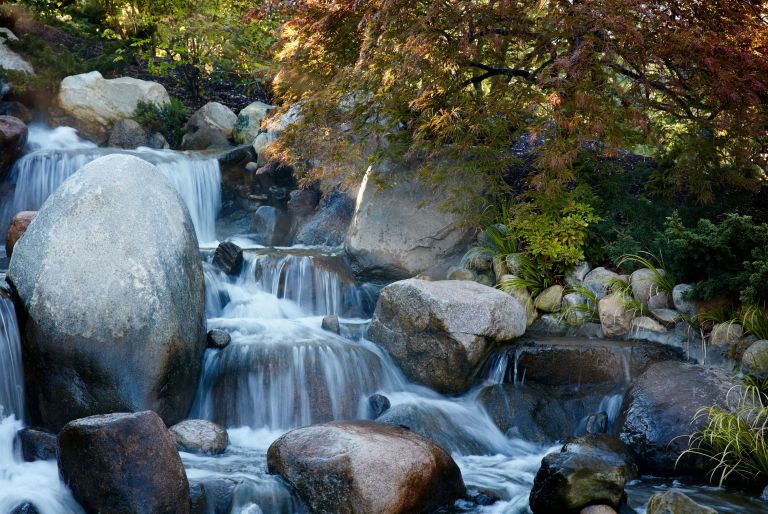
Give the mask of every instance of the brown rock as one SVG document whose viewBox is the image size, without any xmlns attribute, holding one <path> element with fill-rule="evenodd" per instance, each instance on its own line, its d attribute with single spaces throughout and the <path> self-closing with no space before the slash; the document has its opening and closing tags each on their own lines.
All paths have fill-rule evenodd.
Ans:
<svg viewBox="0 0 768 514">
<path fill-rule="evenodd" d="M 430 441 L 406 429 L 367 421 L 352 422 L 336 422 L 302 428 L 287 433 L 274 442 L 269 449 L 267 459 L 269 472 L 279 474 L 295 488 L 301 498 L 312 512 L 345 514 L 364 513 L 395 514 L 399 513 L 430 512 L 459 498 L 466 492 L 458 466 L 446 452 Z"/>
<path fill-rule="evenodd" d="M 6 173 L 16 159 L 21 153 L 27 140 L 28 129 L 22 120 L 12 116 L 0 115 L 0 180 L 4 179 Z"/>
<path fill-rule="evenodd" d="M 617 514 L 615 510 L 611 507 L 606 505 L 594 505 L 585 508 L 580 511 L 580 514 Z"/>
<path fill-rule="evenodd" d="M 58 459 L 60 474 L 86 512 L 108 512 L 112 514 L 185 514 L 189 512 L 189 487 L 185 472 L 171 436 L 159 416 L 151 410 L 137 413 L 119 413 L 91 416 L 70 422 L 60 432 L 58 438 L 60 450 Z"/>
<path fill-rule="evenodd" d="M 22 211 L 15 214 L 10 223 L 6 237 L 6 255 L 10 258 L 15 244 L 23 235 L 32 221 L 37 216 L 37 211 Z"/>
</svg>

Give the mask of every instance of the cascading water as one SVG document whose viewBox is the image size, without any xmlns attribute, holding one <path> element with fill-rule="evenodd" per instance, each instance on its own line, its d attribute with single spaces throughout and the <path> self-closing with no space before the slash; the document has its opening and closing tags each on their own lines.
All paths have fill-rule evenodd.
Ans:
<svg viewBox="0 0 768 514">
<path fill-rule="evenodd" d="M 135 150 L 126 150 L 110 148 L 100 148 L 93 144 L 79 139 L 72 128 L 64 127 L 53 129 L 34 123 L 30 126 L 26 153 L 14 164 L 7 181 L 14 184 L 12 196 L 4 200 L 0 209 L 0 233 L 4 234 L 13 215 L 19 211 L 39 209 L 51 193 L 79 168 L 98 157 L 114 153 L 124 153 L 134 155 L 156 165 L 175 186 L 188 208 L 200 243 L 207 244 L 215 242 L 215 220 L 220 207 L 221 182 L 218 163 L 215 159 L 198 157 L 178 152 L 153 150 L 146 148 Z"/>
<path fill-rule="evenodd" d="M 31 502 L 40 514 L 78 514 L 82 512 L 69 491 L 59 480 L 58 469 L 54 461 L 23 462 L 14 442 L 17 432 L 21 429 L 24 412 L 22 370 L 20 340 L 13 304 L 0 293 L 0 513 L 8 513 L 24 502 Z"/>
</svg>

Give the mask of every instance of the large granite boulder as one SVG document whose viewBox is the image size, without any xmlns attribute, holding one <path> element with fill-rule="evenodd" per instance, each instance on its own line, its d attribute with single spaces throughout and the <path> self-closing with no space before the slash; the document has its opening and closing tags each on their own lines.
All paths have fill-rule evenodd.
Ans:
<svg viewBox="0 0 768 514">
<path fill-rule="evenodd" d="M 389 284 L 381 292 L 367 337 L 388 351 L 396 363 L 410 379 L 443 393 L 461 393 L 469 388 L 478 368 L 495 344 L 513 339 L 523 334 L 526 328 L 526 314 L 520 303 L 510 296 L 496 289 L 468 281 L 429 281 L 410 279 Z"/>
<path fill-rule="evenodd" d="M 99 512 L 115 514 L 181 514 L 189 512 L 189 486 L 182 463 L 171 436 L 159 416 L 150 411 L 135 413 L 118 413 L 93 416 L 69 422 L 59 433 L 58 440 L 60 449 L 58 459 L 60 474 L 78 502 L 89 512 Z"/>
<path fill-rule="evenodd" d="M 306 427 L 291 431 L 277 439 L 269 448 L 267 458 L 269 472 L 281 475 L 297 492 L 299 496 L 312 512 L 345 514 L 360 513 L 402 514 L 418 512 L 431 512 L 442 506 L 451 504 L 466 492 L 459 468 L 448 453 L 438 446 L 413 432 L 399 427 L 364 421 L 352 422 L 336 422 Z"/>
<path fill-rule="evenodd" d="M 56 100 L 56 107 L 52 113 L 52 122 L 57 125 L 65 125 L 75 127 L 81 135 L 100 144 L 106 142 L 113 124 L 121 118 L 131 118 L 139 100 L 161 104 L 170 102 L 169 94 L 161 84 L 128 77 L 123 77 L 107 80 L 97 71 L 67 77 L 62 80 Z"/>
<path fill-rule="evenodd" d="M 664 476 L 687 474 L 704 476 L 708 468 L 704 459 L 691 456 L 677 461 L 682 452 L 688 448 L 688 436 L 700 428 L 705 420 L 700 418 L 693 422 L 694 417 L 701 408 L 717 405 L 729 407 L 738 399 L 736 388 L 741 382 L 721 368 L 712 368 L 681 362 L 667 361 L 652 364 L 634 381 L 625 398 L 622 410 L 620 437 L 637 455 L 641 472 Z"/>
<path fill-rule="evenodd" d="M 411 176 L 404 173 L 388 175 L 388 187 L 382 189 L 378 188 L 369 170 L 361 184 L 352 221 L 346 239 L 347 250 L 357 270 L 364 275 L 403 278 L 416 275 L 439 264 L 444 258 L 459 253 L 463 254 L 469 239 L 468 232 L 461 224 L 462 219 L 457 215 L 444 212 L 438 208 L 445 198 L 434 197 Z"/>
<path fill-rule="evenodd" d="M 271 105 L 256 101 L 248 105 L 239 112 L 237 116 L 233 135 L 236 142 L 242 144 L 252 144 L 258 135 L 261 129 L 261 122 L 265 117 L 274 107 Z"/>
<path fill-rule="evenodd" d="M 197 241 L 187 208 L 174 188 L 159 170 L 141 159 L 126 155 L 111 155 L 97 159 L 76 172 L 51 195 L 15 247 L 7 276 L 16 288 L 23 307 L 21 328 L 25 370 L 32 421 L 41 426 L 57 430 L 70 420 L 95 414 L 153 409 L 170 425 L 185 418 L 194 394 L 206 340 L 204 317 L 204 283 Z"/>
<path fill-rule="evenodd" d="M 0 182 L 4 179 L 6 174 L 15 160 L 19 157 L 26 143 L 28 132 L 27 127 L 24 122 L 17 118 L 12 116 L 0 115 Z"/>
</svg>

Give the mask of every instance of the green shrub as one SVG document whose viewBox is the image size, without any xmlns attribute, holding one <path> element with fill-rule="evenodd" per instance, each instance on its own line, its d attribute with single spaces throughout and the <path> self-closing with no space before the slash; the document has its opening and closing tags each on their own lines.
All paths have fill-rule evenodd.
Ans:
<svg viewBox="0 0 768 514">
<path fill-rule="evenodd" d="M 166 139 L 172 148 L 179 148 L 184 133 L 183 127 L 189 114 L 189 110 L 179 99 L 172 97 L 169 103 L 161 104 L 140 100 L 133 114 L 133 119 L 147 129 L 156 132 L 160 132 Z"/>
<path fill-rule="evenodd" d="M 768 298 L 768 284 L 759 278 L 768 276 L 768 260 L 764 249 L 768 246 L 768 224 L 753 224 L 751 217 L 728 213 L 719 224 L 702 218 L 694 228 L 687 228 L 677 214 L 669 217 L 658 245 L 664 247 L 668 267 L 678 280 L 693 285 L 692 297 L 696 299 L 708 299 L 718 294 L 725 294 L 737 299 L 742 293 L 749 303 L 755 303 Z"/>
</svg>

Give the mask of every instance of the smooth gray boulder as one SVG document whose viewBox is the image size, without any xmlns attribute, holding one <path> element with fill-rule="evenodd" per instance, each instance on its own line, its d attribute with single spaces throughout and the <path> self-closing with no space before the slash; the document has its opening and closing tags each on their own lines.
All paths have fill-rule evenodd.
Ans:
<svg viewBox="0 0 768 514">
<path fill-rule="evenodd" d="M 71 420 L 95 414 L 125 411 L 155 410 L 168 425 L 184 419 L 194 395 L 206 341 L 203 273 L 196 236 L 186 207 L 175 189 L 156 167 L 136 157 L 119 154 L 98 158 L 75 173 L 52 194 L 16 245 L 7 277 L 16 289 L 24 309 L 21 332 L 32 422 L 55 431 Z"/>
<path fill-rule="evenodd" d="M 169 428 L 170 433 L 179 449 L 183 451 L 216 454 L 220 454 L 224 452 L 229 443 L 229 439 L 227 431 L 219 425 L 207 420 L 199 419 L 185 420 Z"/>
<path fill-rule="evenodd" d="M 346 239 L 347 250 L 357 270 L 365 275 L 400 278 L 416 275 L 439 264 L 444 258 L 459 253 L 463 254 L 469 241 L 469 231 L 462 226 L 462 219 L 454 214 L 444 212 L 438 208 L 445 198 L 436 197 L 413 179 L 413 175 L 404 173 L 390 174 L 388 188 L 378 189 L 369 169 L 360 187 L 354 214 Z"/>
<path fill-rule="evenodd" d="M 511 340 L 523 334 L 526 328 L 526 314 L 522 305 L 507 293 L 474 282 L 457 280 L 431 281 L 409 279 L 391 284 L 382 289 L 368 334 L 369 339 L 386 349 L 397 364 L 410 379 L 444 393 L 461 393 L 468 389 L 479 365 L 497 343 Z"/>
</svg>

